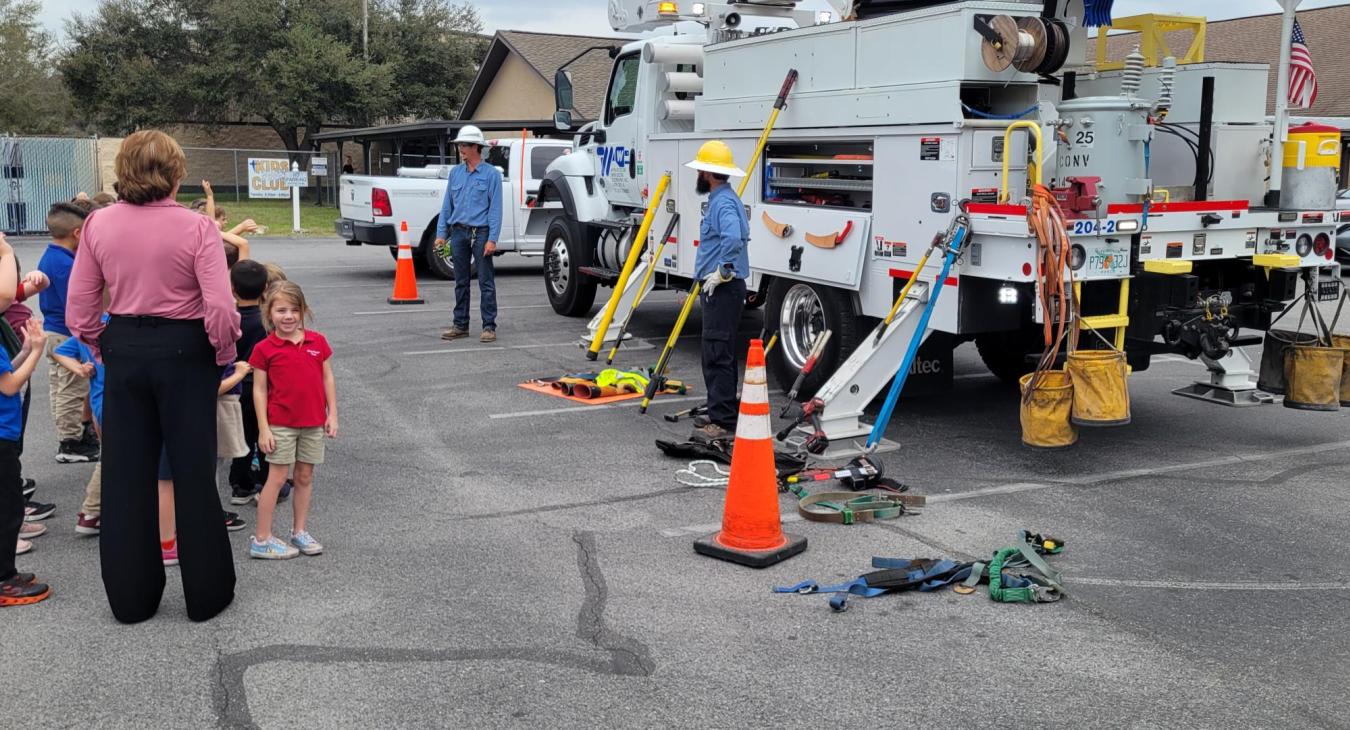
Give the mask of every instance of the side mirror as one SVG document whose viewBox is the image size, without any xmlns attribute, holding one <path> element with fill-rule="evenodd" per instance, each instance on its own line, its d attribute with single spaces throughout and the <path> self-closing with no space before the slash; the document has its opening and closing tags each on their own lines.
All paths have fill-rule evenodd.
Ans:
<svg viewBox="0 0 1350 730">
<path fill-rule="evenodd" d="M 555 112 L 554 119 L 555 127 L 561 131 L 570 131 L 572 128 L 572 118 L 571 111 L 560 109 Z"/>
<path fill-rule="evenodd" d="M 555 93 L 555 109 L 562 111 L 569 111 L 575 108 L 573 85 L 570 72 L 560 69 L 556 72 L 554 81 Z"/>
</svg>

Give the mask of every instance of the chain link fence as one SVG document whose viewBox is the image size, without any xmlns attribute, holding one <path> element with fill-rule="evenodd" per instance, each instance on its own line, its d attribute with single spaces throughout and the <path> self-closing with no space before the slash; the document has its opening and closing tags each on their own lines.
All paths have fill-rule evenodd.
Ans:
<svg viewBox="0 0 1350 730">
<path fill-rule="evenodd" d="M 70 200 L 80 192 L 93 193 L 101 189 L 97 141 L 93 138 L 56 138 L 6 136 L 0 137 L 0 165 L 3 169 L 3 205 L 0 209 L 0 230 L 12 235 L 47 233 L 46 220 L 47 211 L 53 203 Z"/>
<path fill-rule="evenodd" d="M 302 201 L 316 205 L 336 207 L 341 163 L 336 151 L 310 152 L 289 152 L 285 150 L 268 149 L 216 148 L 184 147 L 189 167 L 179 192 L 187 195 L 202 194 L 202 181 L 210 182 L 218 200 L 225 201 L 233 200 L 237 202 L 248 198 L 250 174 L 249 161 L 253 159 L 284 160 L 298 164 L 300 170 L 311 172 L 309 186 L 302 189 Z"/>
</svg>

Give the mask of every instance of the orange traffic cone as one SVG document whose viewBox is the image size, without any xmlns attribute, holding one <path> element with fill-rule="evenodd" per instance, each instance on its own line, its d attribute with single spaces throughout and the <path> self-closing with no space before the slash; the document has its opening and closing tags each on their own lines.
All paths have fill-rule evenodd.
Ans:
<svg viewBox="0 0 1350 730">
<path fill-rule="evenodd" d="M 412 254 L 412 248 L 409 239 L 407 221 L 402 221 L 398 237 L 398 250 L 396 266 L 396 274 L 392 296 L 388 300 L 388 304 L 401 305 L 424 304 L 425 302 L 418 293 Z"/>
<path fill-rule="evenodd" d="M 757 568 L 768 567 L 803 552 L 807 547 L 806 538 L 785 534 L 781 529 L 775 460 L 772 442 L 764 353 L 761 340 L 751 340 L 747 360 L 722 527 L 720 533 L 695 541 L 694 548 L 698 553 Z"/>
</svg>

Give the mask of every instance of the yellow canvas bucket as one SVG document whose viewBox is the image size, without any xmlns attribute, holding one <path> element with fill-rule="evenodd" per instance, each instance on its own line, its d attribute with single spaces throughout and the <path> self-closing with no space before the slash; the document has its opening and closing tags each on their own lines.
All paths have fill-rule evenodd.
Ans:
<svg viewBox="0 0 1350 730">
<path fill-rule="evenodd" d="M 1051 370 L 1041 373 L 1034 390 L 1028 395 L 1035 373 L 1026 375 L 1019 379 L 1023 396 L 1020 411 L 1023 444 L 1040 449 L 1060 449 L 1073 445 L 1077 440 L 1077 431 L 1070 419 L 1073 402 L 1074 386 L 1068 374 L 1061 370 Z"/>
<path fill-rule="evenodd" d="M 1317 342 L 1316 336 L 1310 333 L 1271 329 L 1265 333 L 1257 386 L 1261 391 L 1283 395 L 1286 390 L 1285 365 L 1285 356 L 1288 349 L 1295 345 L 1311 345 Z"/>
<path fill-rule="evenodd" d="M 1285 407 L 1303 410 L 1326 411 L 1335 411 L 1339 409 L 1342 377 L 1346 353 L 1345 349 L 1316 345 L 1308 346 L 1297 345 L 1287 351 L 1285 364 L 1287 387 L 1284 402 Z"/>
<path fill-rule="evenodd" d="M 1067 355 L 1066 370 L 1072 382 L 1073 390 L 1071 419 L 1074 425 L 1095 427 L 1127 425 L 1131 422 L 1130 404 L 1127 380 L 1128 370 L 1125 353 L 1113 350 L 1080 350 Z"/>
<path fill-rule="evenodd" d="M 1342 371 L 1340 383 L 1340 405 L 1350 407 L 1350 336 L 1336 335 L 1332 335 L 1332 341 L 1333 347 L 1346 350 L 1345 356 L 1343 360 Z"/>
</svg>

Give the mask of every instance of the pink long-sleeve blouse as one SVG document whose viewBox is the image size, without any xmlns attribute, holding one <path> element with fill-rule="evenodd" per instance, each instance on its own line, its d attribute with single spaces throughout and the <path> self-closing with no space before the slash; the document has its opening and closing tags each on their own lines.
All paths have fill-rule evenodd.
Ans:
<svg viewBox="0 0 1350 730">
<path fill-rule="evenodd" d="M 218 364 L 225 365 L 235 361 L 240 319 L 232 296 L 221 236 L 213 221 L 167 198 L 138 206 L 123 202 L 95 211 L 86 219 L 68 287 L 66 321 L 70 330 L 96 353 L 102 332 L 103 290 L 106 285 L 110 298 L 107 312 L 115 316 L 150 316 L 171 319 L 203 319 Z"/>
</svg>

